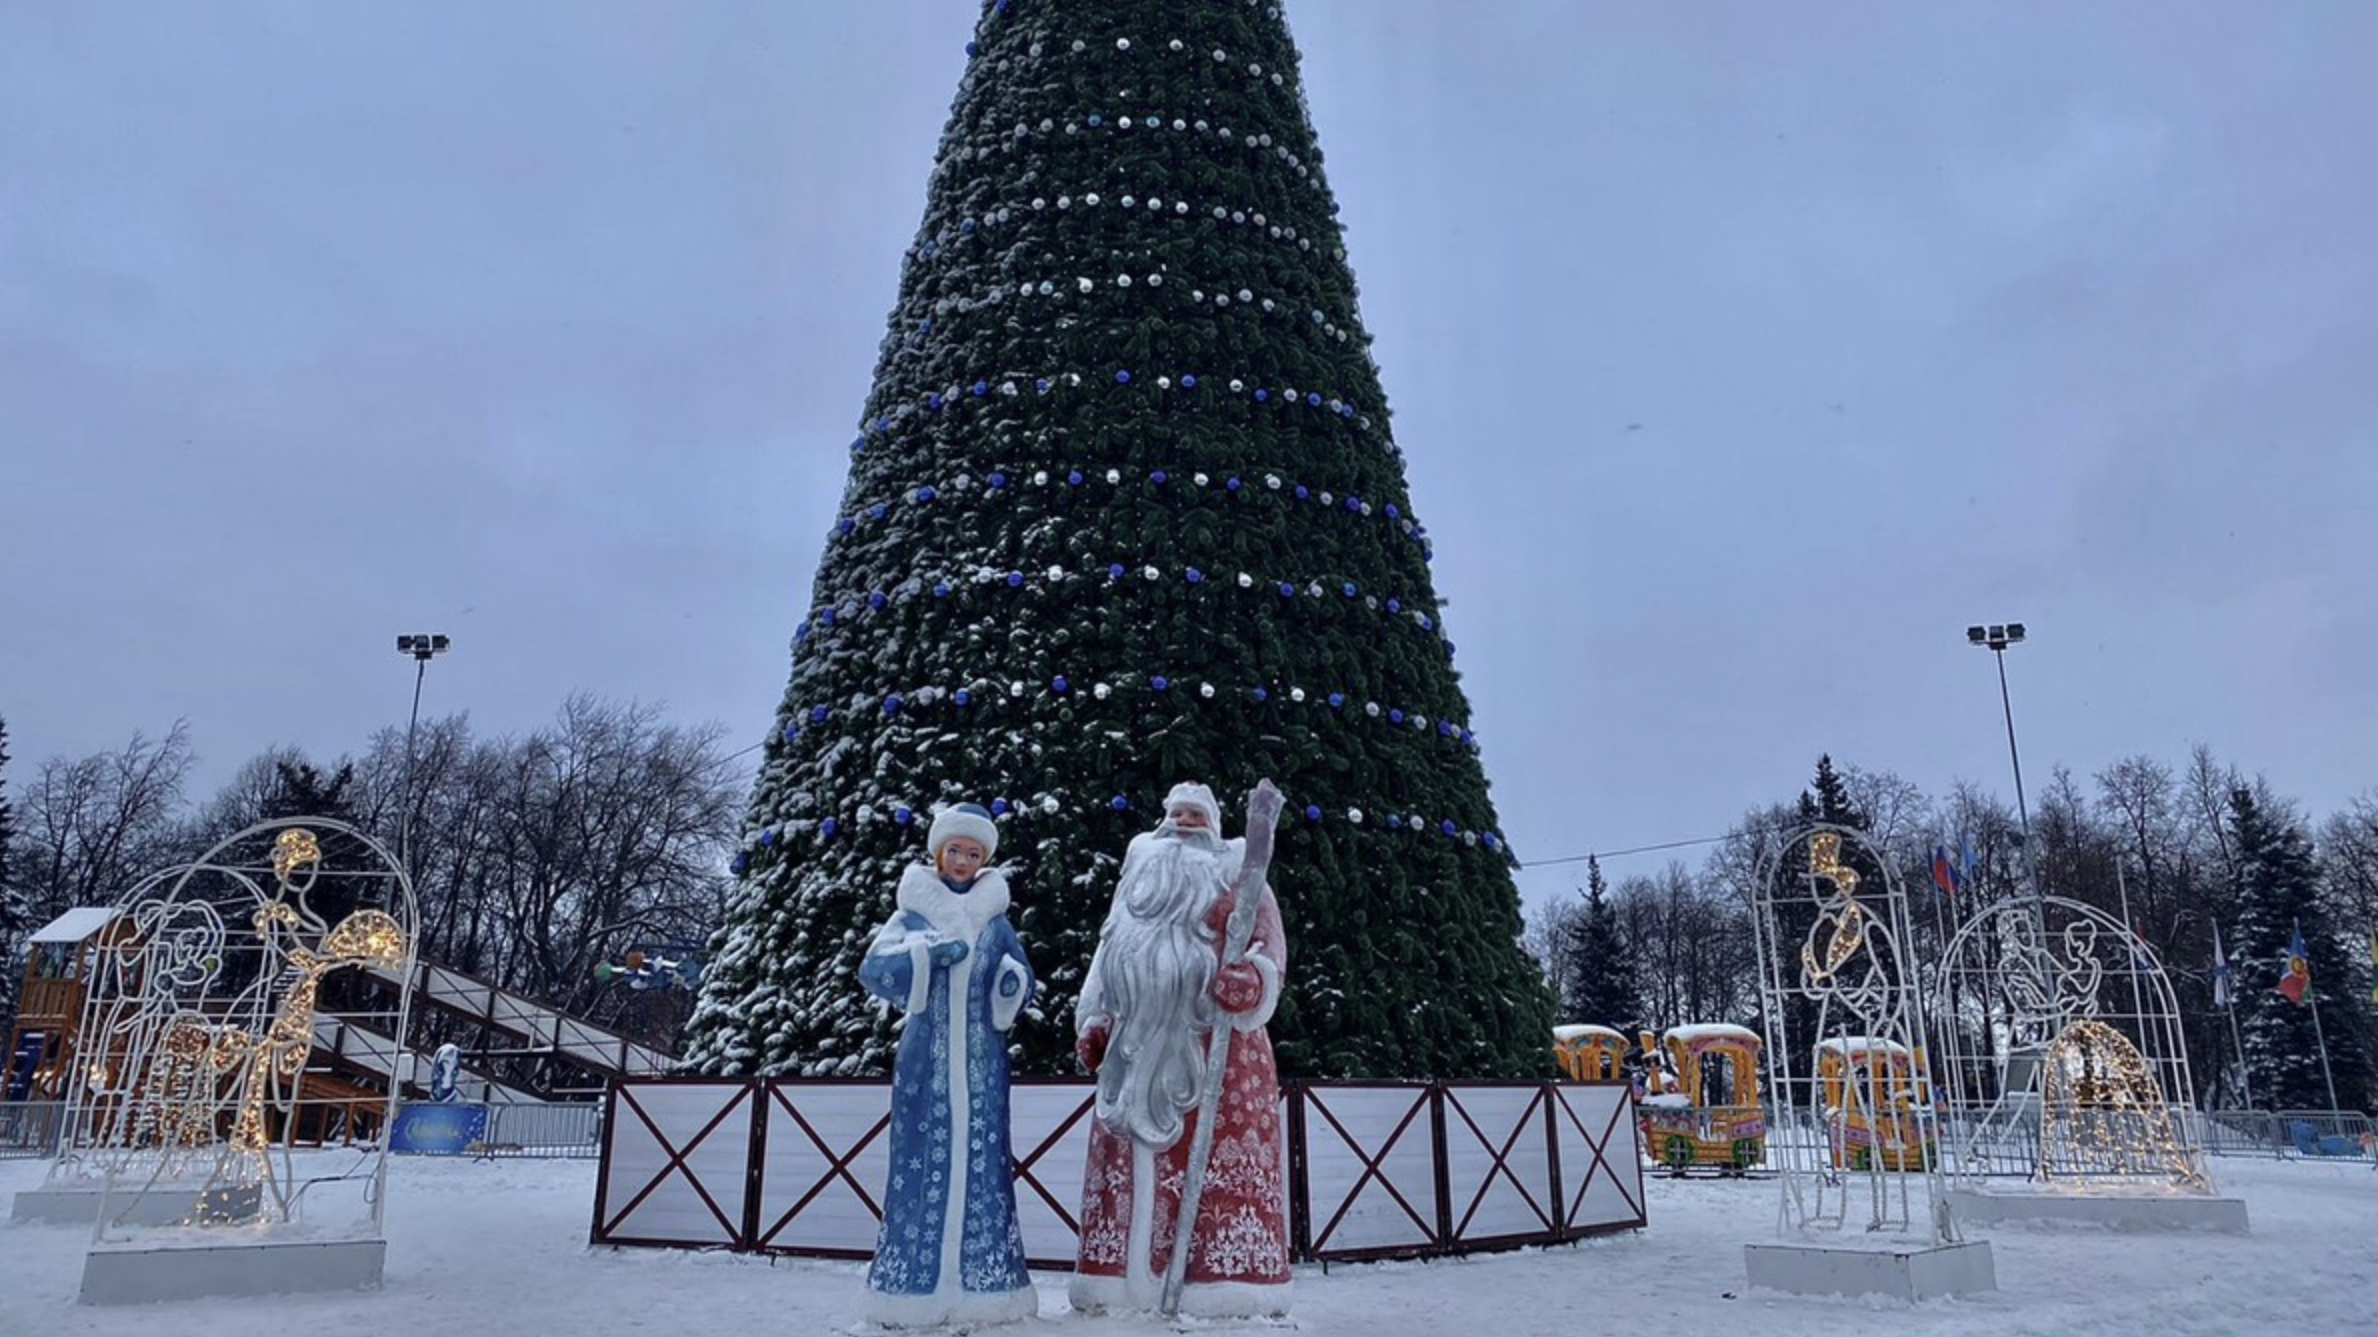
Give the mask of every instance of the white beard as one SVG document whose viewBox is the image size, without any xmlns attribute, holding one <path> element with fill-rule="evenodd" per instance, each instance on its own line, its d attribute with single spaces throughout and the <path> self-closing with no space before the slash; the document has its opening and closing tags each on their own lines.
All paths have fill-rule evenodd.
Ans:
<svg viewBox="0 0 2378 1337">
<path fill-rule="evenodd" d="M 1167 821 L 1125 861 L 1111 913 L 1103 928 L 1095 967 L 1104 1010 L 1115 1019 L 1107 1051 L 1098 1073 L 1097 1118 L 1108 1127 L 1155 1148 L 1169 1147 L 1181 1134 L 1185 1112 L 1198 1104 L 1207 1066 L 1204 1041 L 1218 1015 L 1210 991 L 1217 968 L 1215 937 L 1203 923 L 1222 886 L 1227 845 L 1211 830 L 1184 833 Z"/>
</svg>

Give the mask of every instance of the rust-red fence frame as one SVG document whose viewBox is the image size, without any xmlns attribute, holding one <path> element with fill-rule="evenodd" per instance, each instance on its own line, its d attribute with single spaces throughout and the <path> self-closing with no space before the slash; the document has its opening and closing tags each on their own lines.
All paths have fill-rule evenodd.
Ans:
<svg viewBox="0 0 2378 1337">
<path fill-rule="evenodd" d="M 1290 1083 L 1283 1092 L 1292 1255 L 1300 1263 L 1446 1255 L 1561 1242 L 1645 1225 L 1641 1161 L 1631 1093 L 1623 1083 L 1519 1082 L 1425 1083 Z M 607 1097 L 591 1242 L 621 1246 L 702 1248 L 845 1259 L 872 1255 L 887 1156 L 888 1084 L 880 1079 L 728 1079 L 671 1077 L 619 1079 Z M 1012 1083 L 1010 1106 L 1019 1216 L 1032 1266 L 1062 1269 L 1073 1265 L 1081 1178 L 1095 1089 L 1087 1080 L 1025 1078 Z"/>
</svg>

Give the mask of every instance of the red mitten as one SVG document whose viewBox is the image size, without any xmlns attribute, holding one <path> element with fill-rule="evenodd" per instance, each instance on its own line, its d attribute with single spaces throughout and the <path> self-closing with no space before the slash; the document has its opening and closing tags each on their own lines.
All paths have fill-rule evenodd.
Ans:
<svg viewBox="0 0 2378 1337">
<path fill-rule="evenodd" d="M 1082 1033 L 1077 1039 L 1075 1051 L 1077 1059 L 1086 1072 L 1095 1075 L 1100 1068 L 1109 1040 L 1109 1030 L 1103 1026 L 1096 1026 Z"/>
<path fill-rule="evenodd" d="M 1251 962 L 1241 961 L 1219 970 L 1212 989 L 1212 996 L 1225 1011 L 1236 1014 L 1251 1012 L 1261 1003 L 1264 991 L 1263 976 Z"/>
<path fill-rule="evenodd" d="M 1218 894 L 1204 916 L 1204 925 L 1218 940 L 1227 932 L 1227 922 L 1235 906 L 1235 898 L 1226 890 Z"/>
</svg>

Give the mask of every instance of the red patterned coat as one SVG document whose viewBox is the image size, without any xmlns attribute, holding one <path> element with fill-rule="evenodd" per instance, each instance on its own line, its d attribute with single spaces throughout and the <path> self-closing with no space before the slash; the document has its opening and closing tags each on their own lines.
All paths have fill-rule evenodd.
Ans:
<svg viewBox="0 0 2378 1337">
<path fill-rule="evenodd" d="M 1205 1317 L 1286 1314 L 1290 1295 L 1283 1128 L 1276 1065 L 1265 1026 L 1277 1005 L 1288 960 L 1277 901 L 1265 886 L 1247 956 L 1262 980 L 1260 994 L 1233 1011 L 1225 1000 L 1222 1012 L 1231 1031 L 1225 1079 L 1208 1168 L 1193 1228 L 1181 1312 Z M 1093 1120 L 1082 1204 L 1079 1257 L 1068 1292 L 1077 1311 L 1156 1308 L 1173 1250 L 1187 1159 L 1196 1135 L 1197 1110 L 1191 1102 L 1178 1138 L 1159 1148 L 1101 1120 Z M 1087 1033 L 1112 1021 L 1102 1010 L 1095 960 L 1082 999 L 1078 1028 Z M 1218 918 L 1227 905 L 1214 905 L 1209 912 Z M 1210 1031 L 1196 1042 L 1205 1053 Z"/>
</svg>

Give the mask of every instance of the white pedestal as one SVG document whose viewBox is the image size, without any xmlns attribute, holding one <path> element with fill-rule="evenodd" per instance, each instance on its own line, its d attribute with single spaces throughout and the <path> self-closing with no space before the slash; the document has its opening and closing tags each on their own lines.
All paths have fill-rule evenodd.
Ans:
<svg viewBox="0 0 2378 1337">
<path fill-rule="evenodd" d="M 138 1304 L 219 1296 L 241 1296 L 378 1288 L 383 1278 L 386 1242 L 382 1239 L 334 1241 L 268 1241 L 104 1246 L 87 1253 L 79 1300 L 84 1305 Z"/>
<path fill-rule="evenodd" d="M 1875 1248 L 1785 1243 L 1747 1245 L 1744 1253 L 1750 1286 L 1805 1295 L 1854 1295 L 1879 1294 L 1911 1302 L 1995 1290 L 1994 1258 L 1986 1240 L 1942 1245 Z"/>
<path fill-rule="evenodd" d="M 2016 1222 L 2085 1226 L 2135 1232 L 2206 1231 L 2239 1234 L 2249 1233 L 2246 1203 L 2237 1198 L 2181 1195 L 2118 1195 L 2091 1193 L 1991 1192 L 1953 1189 L 1947 1197 L 1950 1209 L 1957 1222 L 1980 1225 Z"/>
<path fill-rule="evenodd" d="M 145 1226 L 172 1226 L 193 1216 L 201 1191 L 195 1188 L 158 1188 L 136 1193 L 119 1187 L 111 1196 L 97 1187 L 47 1187 L 19 1191 L 14 1197 L 11 1216 L 16 1223 L 92 1226 L 98 1219 L 104 1197 L 112 1219 L 123 1224 Z M 253 1215 L 258 1207 L 253 1188 L 246 1190 L 244 1215 Z M 223 1203 L 218 1199 L 216 1215 L 223 1215 Z"/>
</svg>

